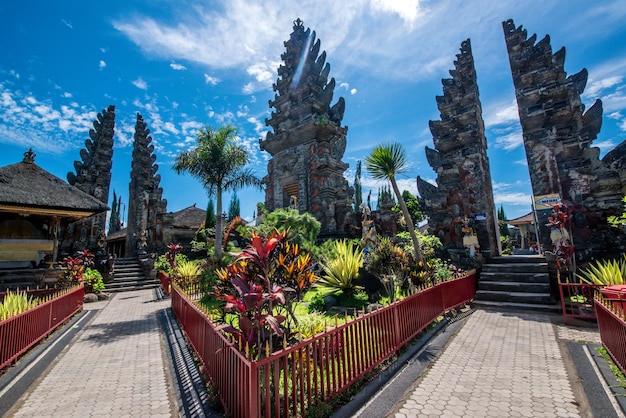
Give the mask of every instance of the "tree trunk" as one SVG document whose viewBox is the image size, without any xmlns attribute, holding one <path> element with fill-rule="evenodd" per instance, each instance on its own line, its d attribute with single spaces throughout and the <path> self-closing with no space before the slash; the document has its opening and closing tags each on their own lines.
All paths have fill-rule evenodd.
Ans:
<svg viewBox="0 0 626 418">
<path fill-rule="evenodd" d="M 417 236 L 415 232 L 415 227 L 409 213 L 407 208 L 406 203 L 403 199 L 396 182 L 395 177 L 391 176 L 390 179 L 394 192 L 397 198 L 407 225 L 407 228 L 411 237 L 413 243 L 415 255 L 418 262 L 424 262 L 424 260 L 419 246 L 419 242 Z"/>
<path fill-rule="evenodd" d="M 219 259 L 221 259 L 223 254 L 222 247 L 222 241 L 223 243 L 222 234 L 222 191 L 221 187 L 217 187 L 216 194 L 216 216 L 215 239 L 215 256 Z"/>
</svg>

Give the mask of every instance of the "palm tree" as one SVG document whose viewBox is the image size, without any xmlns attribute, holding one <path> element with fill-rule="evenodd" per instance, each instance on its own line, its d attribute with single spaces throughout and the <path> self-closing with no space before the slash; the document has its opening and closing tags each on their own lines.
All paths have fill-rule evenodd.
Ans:
<svg viewBox="0 0 626 418">
<path fill-rule="evenodd" d="M 230 125 L 226 125 L 214 130 L 209 127 L 202 128 L 197 134 L 197 146 L 188 151 L 181 152 L 176 158 L 173 168 L 178 173 L 187 172 L 192 176 L 200 180 L 207 191 L 209 198 L 216 197 L 215 257 L 222 258 L 222 191 L 233 191 L 246 186 L 263 187 L 260 179 L 253 175 L 251 169 L 245 168 L 249 161 L 249 156 L 246 149 L 235 141 L 237 133 L 236 128 Z"/>
<path fill-rule="evenodd" d="M 420 248 L 414 225 L 405 202 L 399 190 L 396 180 L 396 176 L 406 171 L 408 167 L 406 155 L 402 145 L 396 142 L 376 146 L 369 156 L 366 157 L 365 162 L 366 168 L 371 175 L 376 179 L 390 181 L 406 222 L 408 230 L 412 240 L 416 257 L 418 262 L 424 262 Z"/>
</svg>

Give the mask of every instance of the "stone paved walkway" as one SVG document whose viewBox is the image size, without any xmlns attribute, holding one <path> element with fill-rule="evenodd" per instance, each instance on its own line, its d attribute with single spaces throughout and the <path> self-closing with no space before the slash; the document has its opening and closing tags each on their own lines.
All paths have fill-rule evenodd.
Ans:
<svg viewBox="0 0 626 418">
<path fill-rule="evenodd" d="M 571 327 L 553 325 L 546 314 L 494 312 L 479 310 L 468 317 L 467 322 L 453 338 L 398 409 L 389 416 L 397 418 L 426 417 L 577 417 L 582 415 L 577 405 L 557 339 L 599 342 L 599 334 L 595 331 L 582 330 Z"/>
<path fill-rule="evenodd" d="M 170 299 L 156 300 L 154 290 L 142 290 L 116 294 L 111 301 L 85 305 L 85 309 L 103 308 L 95 318 L 61 354 L 41 379 L 36 382 L 9 413 L 8 417 L 147 417 L 175 417 L 175 396 L 170 379 L 170 375 L 157 313 L 170 305 Z"/>
</svg>

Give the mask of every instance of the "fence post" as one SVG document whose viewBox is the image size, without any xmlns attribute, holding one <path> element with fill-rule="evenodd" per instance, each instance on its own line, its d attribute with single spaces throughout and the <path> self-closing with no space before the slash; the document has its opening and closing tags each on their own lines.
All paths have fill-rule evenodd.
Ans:
<svg viewBox="0 0 626 418">
<path fill-rule="evenodd" d="M 248 402 L 249 408 L 249 418 L 260 418 L 260 413 L 259 396 L 260 384 L 258 370 L 257 365 L 255 361 L 249 361 L 249 392 L 248 390 L 249 396 Z"/>
<path fill-rule="evenodd" d="M 404 305 L 400 303 L 392 304 L 393 319 L 394 333 L 395 336 L 394 341 L 394 352 L 398 352 L 400 350 L 403 337 L 401 334 L 399 314 L 399 307 Z"/>
</svg>

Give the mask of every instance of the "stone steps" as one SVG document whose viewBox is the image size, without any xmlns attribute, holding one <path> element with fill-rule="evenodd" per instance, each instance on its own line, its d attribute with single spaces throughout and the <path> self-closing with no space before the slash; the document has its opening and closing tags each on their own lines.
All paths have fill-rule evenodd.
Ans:
<svg viewBox="0 0 626 418">
<path fill-rule="evenodd" d="M 113 281 L 105 284 L 105 292 L 120 292 L 156 288 L 160 287 L 160 282 L 156 279 L 150 279 L 146 278 L 137 258 L 119 258 L 115 260 Z"/>
<path fill-rule="evenodd" d="M 534 255 L 532 256 L 517 256 L 493 257 L 483 267 L 480 273 L 475 300 L 476 306 L 543 311 L 558 311 L 560 307 L 551 293 L 550 279 L 547 262 L 543 257 Z"/>
</svg>

